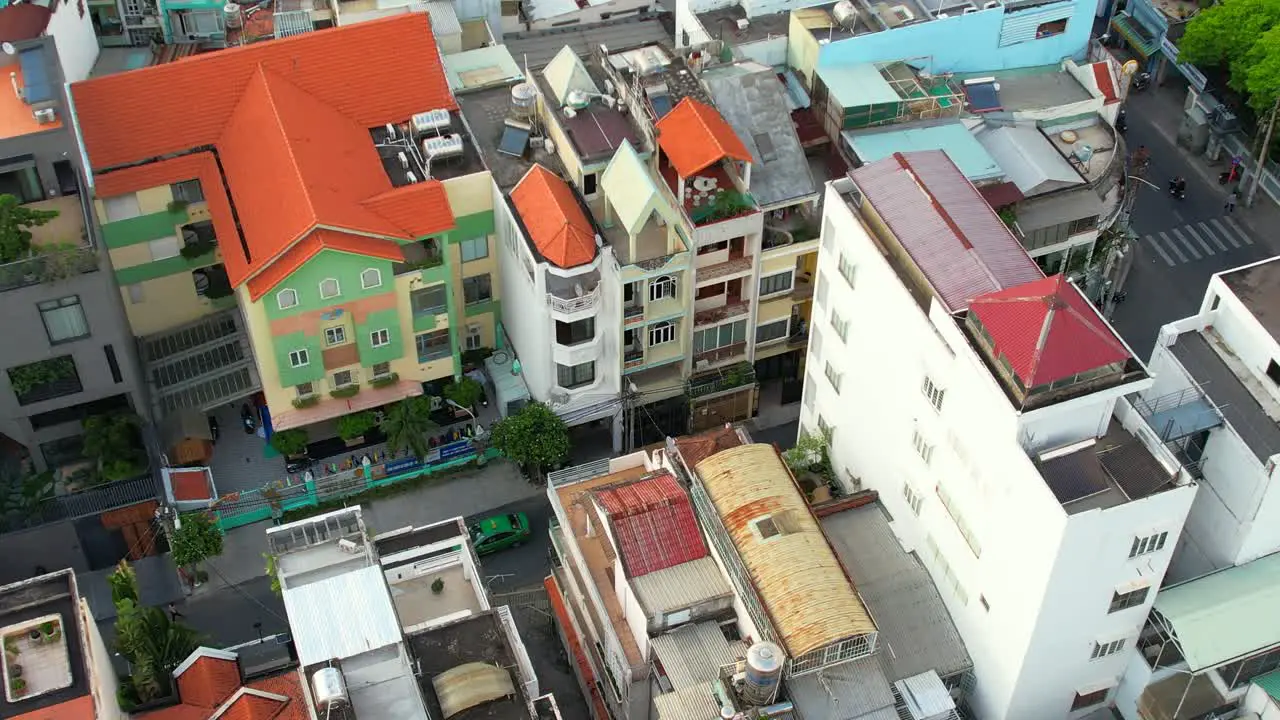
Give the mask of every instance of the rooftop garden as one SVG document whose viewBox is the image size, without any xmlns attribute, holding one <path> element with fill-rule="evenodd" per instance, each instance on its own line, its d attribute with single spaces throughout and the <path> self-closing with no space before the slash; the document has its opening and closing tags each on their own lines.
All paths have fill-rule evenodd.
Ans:
<svg viewBox="0 0 1280 720">
<path fill-rule="evenodd" d="M 690 213 L 691 219 L 698 225 L 710 224 L 738 217 L 755 211 L 756 205 L 753 197 L 749 194 L 734 190 L 721 190 L 707 202 L 693 207 Z"/>
<path fill-rule="evenodd" d="M 0 291 L 45 282 L 50 282 L 97 269 L 98 259 L 92 248 L 86 244 L 83 228 L 79 238 L 53 242 L 35 243 L 32 228 L 46 226 L 62 214 L 57 210 L 45 210 L 23 205 L 18 198 L 10 194 L 0 194 Z"/>
<path fill-rule="evenodd" d="M 68 687 L 74 682 L 67 645 L 63 632 L 62 617 L 57 613 L 30 620 L 25 623 L 6 627 L 0 630 L 4 646 L 3 676 L 7 702 L 16 703 Z"/>
</svg>

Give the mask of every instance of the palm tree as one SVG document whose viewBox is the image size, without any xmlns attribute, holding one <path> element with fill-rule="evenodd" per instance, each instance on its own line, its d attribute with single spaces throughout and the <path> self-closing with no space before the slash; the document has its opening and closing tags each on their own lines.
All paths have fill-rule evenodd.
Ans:
<svg viewBox="0 0 1280 720">
<path fill-rule="evenodd" d="M 170 694 L 173 690 L 170 681 L 172 671 L 200 645 L 202 638 L 198 632 L 178 622 L 160 608 L 137 605 L 134 601 L 126 598 L 117 603 L 116 634 L 116 646 L 119 653 L 130 663 L 132 672 L 130 681 L 140 701 L 145 702 Z"/>
<path fill-rule="evenodd" d="M 385 435 L 388 447 L 394 451 L 406 450 L 418 458 L 425 458 L 429 450 L 427 435 L 438 427 L 431 419 L 431 403 L 427 398 L 420 396 L 404 399 L 389 408 L 380 423 L 380 428 Z"/>
</svg>

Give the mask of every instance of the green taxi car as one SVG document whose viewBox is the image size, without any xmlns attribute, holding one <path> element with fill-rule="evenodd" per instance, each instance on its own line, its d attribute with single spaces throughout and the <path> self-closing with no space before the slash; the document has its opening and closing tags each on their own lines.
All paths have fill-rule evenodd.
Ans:
<svg viewBox="0 0 1280 720">
<path fill-rule="evenodd" d="M 489 517 L 472 524 L 469 529 L 475 552 L 481 556 L 503 549 L 522 544 L 531 534 L 529 520 L 525 513 L 516 513 Z"/>
</svg>

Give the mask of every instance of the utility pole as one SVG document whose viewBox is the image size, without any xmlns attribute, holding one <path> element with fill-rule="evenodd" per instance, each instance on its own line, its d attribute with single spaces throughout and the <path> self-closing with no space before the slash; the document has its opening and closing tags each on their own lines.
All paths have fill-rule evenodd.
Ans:
<svg viewBox="0 0 1280 720">
<path fill-rule="evenodd" d="M 1272 107 L 1265 137 L 1259 152 L 1253 177 L 1244 203 L 1247 208 L 1252 206 L 1258 190 L 1268 154 L 1277 116 L 1280 112 L 1280 97 L 1278 97 Z"/>
</svg>

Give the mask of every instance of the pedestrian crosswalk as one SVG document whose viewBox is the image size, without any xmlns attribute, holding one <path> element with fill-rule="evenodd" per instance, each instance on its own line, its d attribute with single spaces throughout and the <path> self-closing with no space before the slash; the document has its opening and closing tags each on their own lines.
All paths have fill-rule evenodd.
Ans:
<svg viewBox="0 0 1280 720">
<path fill-rule="evenodd" d="M 1230 215 L 1201 222 L 1189 223 L 1180 227 L 1145 235 L 1143 239 L 1169 267 L 1201 260 L 1215 255 L 1227 253 L 1255 243 Z"/>
</svg>

